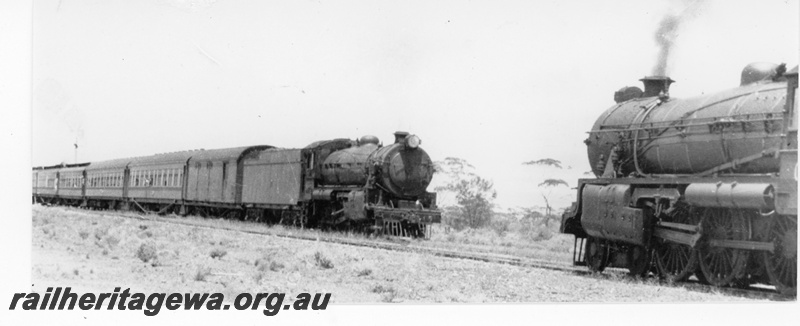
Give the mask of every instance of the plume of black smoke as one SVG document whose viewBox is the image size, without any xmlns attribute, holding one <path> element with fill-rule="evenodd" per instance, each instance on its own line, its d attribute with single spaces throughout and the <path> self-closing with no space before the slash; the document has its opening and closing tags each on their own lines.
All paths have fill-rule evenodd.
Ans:
<svg viewBox="0 0 800 326">
<path fill-rule="evenodd" d="M 680 33 L 681 24 L 694 17 L 697 13 L 704 1 L 697 0 L 692 2 L 677 14 L 668 14 L 663 17 L 659 24 L 654 36 L 659 47 L 659 51 L 657 61 L 652 70 L 652 75 L 665 76 L 668 72 L 668 66 L 671 52 Z"/>
<path fill-rule="evenodd" d="M 678 34 L 678 28 L 680 24 L 680 18 L 674 15 L 666 15 L 661 21 L 655 35 L 655 39 L 659 47 L 659 52 L 656 64 L 653 68 L 652 73 L 653 75 L 662 76 L 666 75 L 667 71 L 667 66 L 670 52 Z"/>
</svg>

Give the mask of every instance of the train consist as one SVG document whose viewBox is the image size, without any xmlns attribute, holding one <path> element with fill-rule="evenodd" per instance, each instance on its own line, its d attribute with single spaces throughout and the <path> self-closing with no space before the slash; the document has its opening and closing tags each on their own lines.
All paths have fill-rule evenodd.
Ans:
<svg viewBox="0 0 800 326">
<path fill-rule="evenodd" d="M 712 94 L 684 99 L 669 98 L 668 91 L 673 79 L 663 76 L 644 77 L 644 91 L 636 87 L 625 87 L 615 93 L 615 104 L 599 117 L 586 140 L 589 160 L 596 178 L 579 180 L 577 201 L 562 217 L 561 232 L 575 235 L 573 262 L 601 272 L 605 267 L 627 268 L 632 275 L 641 275 L 653 271 L 670 281 L 680 281 L 695 275 L 699 281 L 717 286 L 746 286 L 757 283 L 774 285 L 781 293 L 796 295 L 797 272 L 797 100 L 798 71 L 796 67 L 787 73 L 784 65 L 758 63 L 745 66 L 739 87 Z"/>
<path fill-rule="evenodd" d="M 420 146 L 419 136 L 396 131 L 394 143 L 383 147 L 376 136 L 364 136 L 358 140 L 338 139 L 315 142 L 301 149 L 287 149 L 270 146 L 255 146 L 209 150 L 198 150 L 159 154 L 151 156 L 69 165 L 33 168 L 32 178 L 34 202 L 109 209 L 140 210 L 149 212 L 222 216 L 230 218 L 262 220 L 273 223 L 325 228 L 369 229 L 399 236 L 426 237 L 430 236 L 430 224 L 441 222 L 441 213 L 436 207 L 436 194 L 427 192 L 434 170 L 430 157 Z"/>
</svg>

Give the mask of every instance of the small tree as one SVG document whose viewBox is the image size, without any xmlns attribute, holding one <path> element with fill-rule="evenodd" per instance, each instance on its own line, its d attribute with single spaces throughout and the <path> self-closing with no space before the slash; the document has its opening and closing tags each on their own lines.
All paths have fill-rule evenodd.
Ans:
<svg viewBox="0 0 800 326">
<path fill-rule="evenodd" d="M 547 179 L 538 185 L 539 187 L 543 187 L 547 188 L 556 187 L 560 185 L 565 185 L 563 186 L 569 187 L 569 185 L 564 181 L 560 179 Z M 547 196 L 542 192 L 542 197 L 544 198 L 546 207 L 545 220 L 545 225 L 548 226 L 549 220 L 554 218 L 557 219 L 557 217 L 551 214 L 552 208 L 549 203 Z M 549 191 L 548 194 L 549 196 Z"/>
<path fill-rule="evenodd" d="M 442 161 L 436 162 L 436 171 L 447 175 L 449 179 L 446 184 L 433 188 L 437 191 L 446 191 L 453 192 L 456 196 L 458 208 L 455 212 L 454 219 L 450 221 L 452 226 L 458 230 L 465 227 L 476 228 L 481 227 L 490 223 L 493 212 L 493 201 L 497 195 L 490 180 L 480 177 L 472 171 L 475 168 L 465 160 L 458 158 L 449 157 Z"/>
<path fill-rule="evenodd" d="M 545 202 L 546 211 L 545 214 L 545 226 L 548 226 L 549 220 L 558 217 L 552 216 L 552 208 L 549 202 L 548 196 L 550 195 L 550 191 L 554 188 L 563 185 L 569 187 L 568 183 L 561 179 L 547 179 L 538 185 L 541 189 L 542 187 L 552 189 L 547 192 L 547 196 L 543 191 L 541 194 Z M 551 166 L 561 170 L 561 161 L 550 158 L 545 158 L 543 159 L 535 160 L 521 163 L 527 165 L 538 165 Z"/>
</svg>

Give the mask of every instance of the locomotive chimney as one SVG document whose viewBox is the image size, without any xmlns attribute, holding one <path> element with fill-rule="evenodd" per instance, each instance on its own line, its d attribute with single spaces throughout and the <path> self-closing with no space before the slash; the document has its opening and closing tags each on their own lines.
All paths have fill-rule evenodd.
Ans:
<svg viewBox="0 0 800 326">
<path fill-rule="evenodd" d="M 648 76 L 640 79 L 644 84 L 644 93 L 641 97 L 651 97 L 658 96 L 663 93 L 663 95 L 668 96 L 670 84 L 676 82 L 670 78 L 666 76 Z"/>
<path fill-rule="evenodd" d="M 394 133 L 395 139 L 395 143 L 400 143 L 404 141 L 405 139 L 409 134 L 410 133 L 402 131 L 398 131 Z"/>
</svg>

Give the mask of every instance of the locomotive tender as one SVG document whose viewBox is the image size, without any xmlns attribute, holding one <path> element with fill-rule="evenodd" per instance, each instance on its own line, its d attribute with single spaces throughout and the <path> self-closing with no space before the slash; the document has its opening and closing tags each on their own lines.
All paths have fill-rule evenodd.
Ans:
<svg viewBox="0 0 800 326">
<path fill-rule="evenodd" d="M 562 215 L 561 232 L 575 235 L 573 262 L 598 272 L 609 266 L 627 268 L 631 275 L 643 275 L 653 270 L 668 281 L 682 281 L 694 275 L 702 282 L 718 286 L 746 286 L 757 283 L 774 285 L 781 293 L 796 295 L 797 273 L 797 106 L 798 67 L 786 73 L 785 65 L 755 63 L 747 66 L 742 73 L 741 86 L 720 92 L 686 99 L 670 99 L 668 92 L 672 79 L 664 76 L 644 77 L 644 91 L 636 87 L 624 87 L 614 94 L 616 103 L 599 117 L 585 141 L 591 166 L 597 179 L 579 179 L 577 201 Z"/>
<path fill-rule="evenodd" d="M 111 209 L 134 209 L 164 213 L 211 215 L 314 227 L 340 227 L 377 229 L 393 235 L 417 237 L 429 237 L 431 224 L 441 222 L 441 213 L 436 207 L 436 194 L 427 192 L 434 170 L 430 156 L 420 147 L 421 139 L 406 132 L 396 132 L 394 144 L 382 146 L 376 136 L 365 136 L 358 140 L 338 139 L 315 142 L 301 149 L 287 149 L 264 145 L 212 150 L 198 150 L 159 154 L 143 157 L 78 164 L 32 168 L 33 202 L 54 203 Z"/>
</svg>

